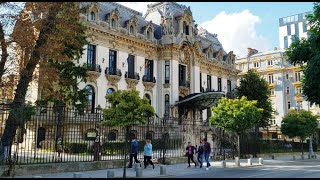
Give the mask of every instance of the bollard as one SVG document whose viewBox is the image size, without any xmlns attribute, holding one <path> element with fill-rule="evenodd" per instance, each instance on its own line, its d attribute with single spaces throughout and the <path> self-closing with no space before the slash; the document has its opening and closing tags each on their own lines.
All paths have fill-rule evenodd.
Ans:
<svg viewBox="0 0 320 180">
<path fill-rule="evenodd" d="M 297 157 L 293 156 L 293 160 L 296 160 L 296 158 Z"/>
<path fill-rule="evenodd" d="M 142 168 L 138 167 L 136 170 L 136 177 L 142 177 L 143 175 L 143 173 Z"/>
<path fill-rule="evenodd" d="M 140 163 L 136 163 L 134 164 L 135 166 L 134 170 L 137 171 L 137 169 L 141 167 L 141 164 Z"/>
<path fill-rule="evenodd" d="M 82 178 L 82 174 L 83 173 L 77 172 L 73 174 L 73 178 Z"/>
<path fill-rule="evenodd" d="M 251 166 L 252 164 L 252 158 L 249 158 L 248 161 L 248 166 Z"/>
<path fill-rule="evenodd" d="M 226 168 L 226 161 L 222 160 L 224 161 L 221 161 L 221 166 L 222 168 Z"/>
<path fill-rule="evenodd" d="M 107 178 L 113 178 L 114 176 L 114 171 L 110 170 L 108 170 L 107 173 Z"/>
<path fill-rule="evenodd" d="M 304 155 L 301 155 L 301 159 L 304 160 Z"/>
<path fill-rule="evenodd" d="M 238 168 L 240 165 L 240 158 L 239 157 L 235 157 L 235 164 Z"/>
<path fill-rule="evenodd" d="M 259 164 L 262 165 L 263 163 L 263 158 L 259 158 Z"/>
<path fill-rule="evenodd" d="M 32 178 L 42 178 L 42 176 L 32 176 Z"/>
<path fill-rule="evenodd" d="M 164 165 L 160 165 L 160 175 L 166 175 L 166 166 Z"/>
</svg>

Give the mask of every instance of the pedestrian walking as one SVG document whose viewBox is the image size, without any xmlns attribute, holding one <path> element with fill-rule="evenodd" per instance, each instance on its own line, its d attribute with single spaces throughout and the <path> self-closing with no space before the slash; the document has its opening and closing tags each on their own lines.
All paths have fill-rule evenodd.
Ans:
<svg viewBox="0 0 320 180">
<path fill-rule="evenodd" d="M 196 168 L 196 163 L 193 158 L 194 152 L 195 154 L 196 148 L 190 143 L 192 142 L 188 142 L 188 146 L 186 148 L 186 154 L 188 158 L 188 167 L 190 167 L 190 159 L 195 165 Z"/>
<path fill-rule="evenodd" d="M 197 159 L 199 163 L 200 168 L 202 168 L 203 162 L 204 147 L 204 144 L 202 139 L 201 138 L 200 142 L 197 152 L 198 154 Z"/>
<path fill-rule="evenodd" d="M 150 164 L 153 166 L 153 170 L 154 169 L 154 165 L 151 159 L 152 159 L 152 147 L 151 140 L 147 139 L 146 142 L 145 146 L 144 147 L 144 167 L 146 170 L 147 165 Z"/>
<path fill-rule="evenodd" d="M 133 137 L 131 144 L 130 160 L 128 168 L 132 168 L 133 160 L 134 158 L 135 163 L 139 163 L 141 162 L 137 159 L 138 147 L 138 141 L 137 141 L 135 136 L 133 133 L 132 139 Z M 141 168 L 141 163 L 140 166 Z"/>
<path fill-rule="evenodd" d="M 211 152 L 211 147 L 209 141 L 208 143 L 206 138 L 204 138 L 204 152 L 205 158 L 207 165 L 206 171 L 207 170 L 208 170 L 211 165 L 209 161 L 210 154 Z"/>
</svg>

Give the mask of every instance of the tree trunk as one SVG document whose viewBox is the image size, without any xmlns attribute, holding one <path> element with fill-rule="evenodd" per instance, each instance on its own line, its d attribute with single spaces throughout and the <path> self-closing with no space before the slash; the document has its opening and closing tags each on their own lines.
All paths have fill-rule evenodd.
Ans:
<svg viewBox="0 0 320 180">
<path fill-rule="evenodd" d="M 301 139 L 300 142 L 301 144 L 302 156 L 304 155 L 303 148 L 303 139 Z"/>
<path fill-rule="evenodd" d="M 30 82 L 31 82 L 33 73 L 36 67 L 40 60 L 40 56 L 41 52 L 40 51 L 42 46 L 46 44 L 49 37 L 51 31 L 54 27 L 55 23 L 55 17 L 59 11 L 56 6 L 52 6 L 49 11 L 48 15 L 46 19 L 44 19 L 43 25 L 34 49 L 31 54 L 31 56 L 25 68 L 21 72 L 19 81 L 16 90 L 13 102 L 11 108 L 19 109 L 23 108 L 28 87 Z M 2 149 L 10 148 L 15 135 L 17 127 L 19 122 L 15 119 L 14 115 L 11 111 L 6 122 L 4 132 L 2 138 Z M 10 158 L 8 154 L 3 154 L 8 152 L 3 152 L 0 154 L 6 157 Z"/>
<path fill-rule="evenodd" d="M 0 39 L 1 47 L 1 51 L 2 55 L 1 53 L 0 69 L 0 85 L 2 81 L 2 77 L 4 73 L 4 67 L 7 60 L 8 55 L 7 48 L 7 42 L 5 40 L 4 32 L 2 23 L 0 21 Z"/>
<path fill-rule="evenodd" d="M 257 154 L 259 150 L 258 148 L 260 147 L 259 144 L 259 127 L 257 124 L 255 127 L 255 140 L 253 146 L 254 146 L 253 149 L 253 157 L 257 157 Z"/>
<path fill-rule="evenodd" d="M 239 159 L 240 161 L 240 133 L 237 133 L 237 151 Z"/>
<path fill-rule="evenodd" d="M 129 157 L 130 159 L 131 147 L 130 145 L 132 141 L 132 138 L 129 138 L 130 130 L 131 132 L 131 128 L 132 127 L 128 126 L 126 127 L 125 128 L 125 132 L 126 130 L 125 137 L 126 135 L 125 139 L 125 143 L 124 158 L 124 164 L 122 165 L 124 165 L 123 169 L 124 167 L 123 172 L 123 178 L 126 178 L 126 170 L 127 166 L 126 168 L 127 160 L 127 155 L 129 152 Z"/>
</svg>

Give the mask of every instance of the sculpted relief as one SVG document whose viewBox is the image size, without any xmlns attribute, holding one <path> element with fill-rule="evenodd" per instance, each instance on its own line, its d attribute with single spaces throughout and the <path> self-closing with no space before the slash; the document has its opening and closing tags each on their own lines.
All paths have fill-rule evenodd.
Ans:
<svg viewBox="0 0 320 180">
<path fill-rule="evenodd" d="M 164 13 L 158 8 L 157 9 L 161 16 L 161 20 L 160 27 L 161 25 L 163 35 L 172 35 L 174 33 L 173 20 L 173 11 Z"/>
</svg>

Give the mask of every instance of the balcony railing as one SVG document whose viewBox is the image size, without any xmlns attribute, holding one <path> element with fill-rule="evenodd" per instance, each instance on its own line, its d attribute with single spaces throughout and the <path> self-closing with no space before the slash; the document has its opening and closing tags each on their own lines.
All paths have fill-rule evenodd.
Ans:
<svg viewBox="0 0 320 180">
<path fill-rule="evenodd" d="M 179 81 L 179 86 L 186 87 L 190 87 L 190 85 L 189 81 Z"/>
<path fill-rule="evenodd" d="M 130 73 L 127 71 L 126 70 L 125 77 L 125 78 L 129 79 L 133 79 L 140 80 L 140 78 L 139 73 L 133 72 L 135 73 Z"/>
<path fill-rule="evenodd" d="M 106 67 L 105 72 L 106 75 L 111 75 L 122 76 L 121 70 L 114 67 Z"/>
<path fill-rule="evenodd" d="M 152 76 L 144 75 L 143 76 L 142 81 L 145 82 L 149 82 L 156 83 L 156 78 Z"/>
<path fill-rule="evenodd" d="M 89 68 L 89 71 L 93 71 L 101 73 L 101 69 L 100 65 L 96 64 L 87 64 Z"/>
</svg>

